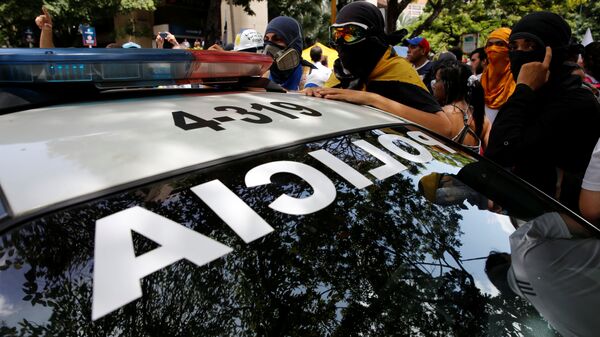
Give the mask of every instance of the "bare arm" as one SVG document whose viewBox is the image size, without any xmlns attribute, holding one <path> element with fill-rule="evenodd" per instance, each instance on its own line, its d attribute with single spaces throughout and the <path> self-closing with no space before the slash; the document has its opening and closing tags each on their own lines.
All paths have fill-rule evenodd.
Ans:
<svg viewBox="0 0 600 337">
<path fill-rule="evenodd" d="M 387 98 L 378 94 L 369 92 L 345 89 L 329 88 L 317 88 L 305 91 L 306 95 L 329 99 L 345 101 L 357 104 L 369 105 L 378 108 L 426 127 L 443 136 L 450 137 L 451 125 L 450 121 L 446 115 L 441 111 L 434 113 L 430 113 L 419 110 Z"/>
<path fill-rule="evenodd" d="M 559 214 L 565 223 L 569 231 L 572 235 L 576 237 L 581 238 L 591 237 L 592 235 L 585 227 L 580 224 L 575 220 L 569 216 L 563 213 Z"/>
<path fill-rule="evenodd" d="M 580 195 L 579 204 L 581 215 L 589 221 L 593 223 L 600 224 L 600 191 L 592 191 L 582 188 Z"/>
<path fill-rule="evenodd" d="M 375 107 L 416 123 L 428 128 L 439 134 L 447 137 L 451 137 L 451 123 L 448 117 L 442 110 L 435 113 L 429 113 L 416 109 L 374 93 L 368 93 L 374 96 L 372 104 L 367 104 Z"/>
<path fill-rule="evenodd" d="M 47 27 L 49 28 L 43 28 L 40 37 L 40 48 L 53 48 L 55 47 L 53 41 L 52 30 L 52 26 Z"/>
<path fill-rule="evenodd" d="M 40 48 L 54 48 L 52 32 L 53 25 L 51 16 L 45 7 L 42 7 L 43 14 L 36 17 L 35 21 L 36 25 L 40 28 L 41 32 L 40 37 Z"/>
<path fill-rule="evenodd" d="M 482 129 L 482 141 L 484 150 L 487 147 L 489 139 L 489 136 L 491 128 L 491 124 L 487 116 L 484 116 L 484 121 Z"/>
</svg>

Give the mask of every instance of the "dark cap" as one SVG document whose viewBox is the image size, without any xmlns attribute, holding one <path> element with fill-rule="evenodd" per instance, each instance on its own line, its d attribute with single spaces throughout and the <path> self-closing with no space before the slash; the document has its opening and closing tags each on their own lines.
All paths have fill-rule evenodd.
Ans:
<svg viewBox="0 0 600 337">
<path fill-rule="evenodd" d="M 558 48 L 565 48 L 569 45 L 571 37 L 571 29 L 565 20 L 557 14 L 545 11 L 540 11 L 529 14 L 525 16 L 513 26 L 510 38 L 510 42 L 519 39 L 531 39 L 544 47 L 549 45 L 554 50 Z"/>
<path fill-rule="evenodd" d="M 336 24 L 351 22 L 358 22 L 367 25 L 372 35 L 383 37 L 385 36 L 384 30 L 385 26 L 385 22 L 381 11 L 374 5 L 368 2 L 362 1 L 357 1 L 348 4 L 339 11 L 336 18 Z"/>
<path fill-rule="evenodd" d="M 280 16 L 271 20 L 268 24 L 265 33 L 265 35 L 269 33 L 275 33 L 285 41 L 288 46 L 296 50 L 300 53 L 302 53 L 303 41 L 302 35 L 302 31 L 299 23 L 294 19 L 290 17 L 284 16 Z"/>
</svg>

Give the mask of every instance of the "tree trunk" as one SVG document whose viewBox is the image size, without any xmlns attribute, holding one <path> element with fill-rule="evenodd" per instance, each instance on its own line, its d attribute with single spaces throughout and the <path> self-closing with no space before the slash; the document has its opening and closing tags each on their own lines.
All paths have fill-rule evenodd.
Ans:
<svg viewBox="0 0 600 337">
<path fill-rule="evenodd" d="M 211 46 L 217 39 L 220 40 L 221 38 L 221 14 L 220 10 L 221 0 L 210 0 L 209 5 L 207 18 L 206 25 L 206 40 L 205 47 L 207 48 Z"/>
</svg>

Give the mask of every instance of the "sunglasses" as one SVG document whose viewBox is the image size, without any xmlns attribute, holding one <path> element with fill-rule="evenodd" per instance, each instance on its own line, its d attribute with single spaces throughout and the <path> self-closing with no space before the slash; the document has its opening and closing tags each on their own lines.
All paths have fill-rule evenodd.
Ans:
<svg viewBox="0 0 600 337">
<path fill-rule="evenodd" d="M 367 36 L 368 26 L 361 23 L 353 22 L 349 22 L 341 24 L 335 24 L 329 27 L 329 35 L 331 43 L 335 45 L 340 45 L 344 44 L 349 45 L 357 43 L 363 41 Z"/>
</svg>

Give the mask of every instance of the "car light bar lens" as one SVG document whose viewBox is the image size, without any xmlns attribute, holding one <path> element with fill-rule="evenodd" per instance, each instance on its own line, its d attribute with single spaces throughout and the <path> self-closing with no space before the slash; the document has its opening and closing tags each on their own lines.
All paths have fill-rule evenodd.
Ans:
<svg viewBox="0 0 600 337">
<path fill-rule="evenodd" d="M 266 55 L 236 52 L 202 51 L 147 49 L 85 49 L 62 49 L 0 49 L 0 83 L 47 83 L 92 82 L 101 86 L 108 83 L 126 87 L 129 82 L 137 84 L 162 82 L 173 83 L 195 83 L 212 82 L 218 79 L 232 79 L 244 77 L 260 76 L 270 68 L 272 58 Z"/>
</svg>

